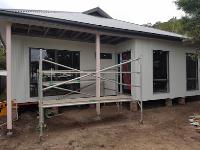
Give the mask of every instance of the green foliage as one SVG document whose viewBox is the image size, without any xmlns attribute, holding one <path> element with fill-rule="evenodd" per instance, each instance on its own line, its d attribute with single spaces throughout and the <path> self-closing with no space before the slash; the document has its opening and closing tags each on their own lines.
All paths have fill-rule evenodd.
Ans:
<svg viewBox="0 0 200 150">
<path fill-rule="evenodd" d="M 192 37 L 194 42 L 199 43 L 200 43 L 200 0 L 176 0 L 175 4 L 176 3 L 179 9 L 183 10 L 186 14 L 186 16 L 182 18 L 182 19 L 184 23 L 184 30 L 187 31 L 188 35 Z"/>
<path fill-rule="evenodd" d="M 3 48 L 4 47 L 0 47 L 0 70 L 5 70 L 6 68 L 6 57 L 5 52 Z"/>
<path fill-rule="evenodd" d="M 188 15 L 192 17 L 198 16 L 200 13 L 200 0 L 176 0 L 175 4 L 176 3 L 178 7 L 178 8 L 182 10 Z"/>
<path fill-rule="evenodd" d="M 186 16 L 182 18 L 182 19 L 184 23 L 184 30 L 187 31 L 188 35 L 191 37 L 192 37 L 193 42 L 199 45 L 200 45 L 200 0 L 176 0 L 176 2 L 175 2 L 179 9 L 183 10 L 186 14 Z M 195 59 L 196 59 L 200 58 L 200 46 L 198 46 L 196 54 L 192 57 Z"/>
<path fill-rule="evenodd" d="M 182 19 L 178 19 L 175 17 L 173 18 L 172 18 L 166 22 L 161 22 L 159 21 L 154 24 L 148 23 L 149 24 L 144 24 L 144 26 L 151 27 L 158 29 L 164 30 L 167 31 L 176 33 L 184 35 L 188 34 L 187 33 L 187 31 L 185 29 L 184 20 Z"/>
<path fill-rule="evenodd" d="M 152 26 L 152 27 L 163 30 L 171 32 L 174 32 L 180 34 L 186 34 L 186 31 L 184 29 L 184 23 L 182 19 L 178 19 L 174 17 L 175 18 L 173 18 L 166 22 L 157 22 L 153 25 Z"/>
<path fill-rule="evenodd" d="M 149 24 L 146 25 L 149 26 L 159 29 L 163 30 L 177 33 L 181 34 L 186 35 L 192 38 L 193 42 L 200 44 L 200 0 L 176 0 L 175 2 L 179 9 L 183 10 L 186 14 L 187 15 L 181 18 L 182 19 L 173 18 L 166 22 L 158 22 L 153 25 Z"/>
</svg>

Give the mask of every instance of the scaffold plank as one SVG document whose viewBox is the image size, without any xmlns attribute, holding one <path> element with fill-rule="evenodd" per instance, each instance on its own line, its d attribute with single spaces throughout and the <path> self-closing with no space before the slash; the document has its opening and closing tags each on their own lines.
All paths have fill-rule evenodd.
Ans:
<svg viewBox="0 0 200 150">
<path fill-rule="evenodd" d="M 45 108 L 52 107 L 65 106 L 80 105 L 89 104 L 104 103 L 121 102 L 136 101 L 134 100 L 133 100 L 131 96 L 125 95 L 119 95 L 117 96 L 110 96 L 98 97 L 100 98 L 96 97 L 82 98 L 76 98 L 57 100 L 44 100 L 43 103 L 42 107 Z"/>
</svg>

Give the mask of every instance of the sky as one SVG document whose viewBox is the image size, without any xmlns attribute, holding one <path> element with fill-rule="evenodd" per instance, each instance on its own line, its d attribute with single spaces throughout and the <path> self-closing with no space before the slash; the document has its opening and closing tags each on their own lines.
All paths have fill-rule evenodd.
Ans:
<svg viewBox="0 0 200 150">
<path fill-rule="evenodd" d="M 26 9 L 49 10 L 56 10 L 63 11 L 80 12 L 85 11 L 95 7 L 99 7 L 101 8 L 111 16 L 116 19 L 122 20 L 138 24 L 143 24 L 152 23 L 152 24 L 158 21 L 159 21 L 163 22 L 168 20 L 173 17 L 175 17 L 179 18 L 185 14 L 181 10 L 177 10 L 177 8 L 174 2 L 174 0 L 0 0 L 0 8 L 21 9 Z"/>
</svg>

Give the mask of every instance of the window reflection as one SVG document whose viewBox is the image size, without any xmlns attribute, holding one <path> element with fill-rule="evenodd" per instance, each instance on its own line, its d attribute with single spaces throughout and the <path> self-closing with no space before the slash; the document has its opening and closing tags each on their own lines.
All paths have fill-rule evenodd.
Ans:
<svg viewBox="0 0 200 150">
<path fill-rule="evenodd" d="M 80 69 L 80 52 L 76 51 L 58 50 L 43 50 L 43 59 L 49 60 L 63 65 L 71 67 L 71 68 Z M 30 50 L 30 97 L 34 97 L 38 96 L 38 77 L 39 61 L 40 49 L 32 48 Z M 48 74 L 43 77 L 43 84 L 47 86 L 48 85 L 54 84 L 60 81 L 64 81 L 72 79 L 77 77 L 81 75 L 77 74 Z M 65 70 L 67 69 L 56 65 L 45 62 L 43 62 L 43 70 Z M 50 89 L 44 92 L 44 96 L 49 96 L 62 95 L 66 94 L 66 91 L 62 91 L 57 89 Z M 76 82 L 78 83 L 64 85 L 60 86 L 60 87 L 72 90 L 76 90 L 80 89 L 80 83 Z"/>
</svg>

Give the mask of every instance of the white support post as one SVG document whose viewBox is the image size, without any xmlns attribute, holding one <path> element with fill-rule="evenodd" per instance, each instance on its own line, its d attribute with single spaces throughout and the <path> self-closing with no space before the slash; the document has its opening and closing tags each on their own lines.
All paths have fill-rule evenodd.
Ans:
<svg viewBox="0 0 200 150">
<path fill-rule="evenodd" d="M 96 34 L 96 97 L 99 98 L 100 96 L 100 34 Z M 96 106 L 96 110 L 98 117 L 100 114 L 100 103 L 97 103 Z"/>
<path fill-rule="evenodd" d="M 5 31 L 6 41 L 5 40 L 6 45 L 6 60 L 7 76 L 7 124 L 8 134 L 12 132 L 9 131 L 12 130 L 12 92 L 11 88 L 12 90 L 11 75 L 11 59 L 12 61 L 11 52 L 11 23 L 6 23 L 5 29 L 6 33 Z"/>
</svg>

